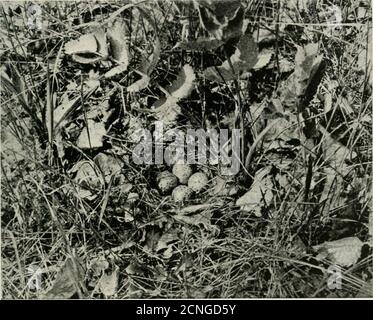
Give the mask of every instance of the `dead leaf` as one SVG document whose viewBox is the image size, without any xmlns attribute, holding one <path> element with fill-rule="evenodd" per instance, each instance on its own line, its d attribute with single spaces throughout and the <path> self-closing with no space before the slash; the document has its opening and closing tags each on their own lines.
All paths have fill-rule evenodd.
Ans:
<svg viewBox="0 0 373 320">
<path fill-rule="evenodd" d="M 111 178 L 112 177 L 119 174 L 121 172 L 122 166 L 123 166 L 121 161 L 113 156 L 112 155 L 108 155 L 104 153 L 99 153 L 99 154 L 95 156 L 94 161 L 100 169 L 102 173 L 104 176 L 106 182 L 109 182 Z"/>
<path fill-rule="evenodd" d="M 258 171 L 255 175 L 254 180 L 251 186 L 249 191 L 247 192 L 241 197 L 236 201 L 236 205 L 240 207 L 241 210 L 248 212 L 253 212 L 256 216 L 261 217 L 261 209 L 264 205 L 268 205 L 272 203 L 273 196 L 272 187 L 273 189 L 273 184 L 269 175 L 271 168 L 269 167 L 264 167 Z"/>
<path fill-rule="evenodd" d="M 106 60 L 108 57 L 108 46 L 106 42 L 106 32 L 101 28 L 95 31 L 94 33 L 83 35 L 76 40 L 71 40 L 65 44 L 65 53 L 71 55 L 74 61 L 84 64 L 92 64 L 97 62 L 101 60 Z"/>
<path fill-rule="evenodd" d="M 131 262 L 126 268 L 125 270 L 128 275 L 144 275 L 144 274 L 146 271 L 146 269 L 138 263 L 136 262 Z"/>
<path fill-rule="evenodd" d="M 280 70 L 278 70 L 282 73 L 286 73 L 290 72 L 294 70 L 294 63 L 290 62 L 287 58 L 283 57 L 282 56 L 279 60 L 279 66 Z"/>
<path fill-rule="evenodd" d="M 101 277 L 98 282 L 98 287 L 101 293 L 106 297 L 110 297 L 115 295 L 117 291 L 118 287 L 119 273 L 119 267 L 116 267 L 115 270 L 108 274 L 104 273 L 101 276 Z"/>
<path fill-rule="evenodd" d="M 239 0 L 222 0 L 218 1 L 204 0 L 199 0 L 194 2 L 195 6 L 198 10 L 201 24 L 205 29 L 219 40 L 226 40 L 240 36 L 242 32 L 244 14 L 244 10 Z"/>
<path fill-rule="evenodd" d="M 258 70 L 267 66 L 271 60 L 273 53 L 269 51 L 270 52 L 265 51 L 263 52 L 262 52 L 258 55 L 258 59 L 256 63 L 253 67 L 254 70 Z"/>
<path fill-rule="evenodd" d="M 275 41 L 277 36 L 276 34 L 276 30 L 272 27 L 272 29 L 270 25 L 267 25 L 263 27 L 260 27 L 256 30 L 253 32 L 254 37 L 258 43 L 269 43 Z M 281 24 L 279 26 L 278 35 L 279 37 L 283 37 L 284 33 L 285 25 Z M 245 24 L 246 23 L 246 19 L 245 18 L 244 23 Z"/>
<path fill-rule="evenodd" d="M 361 250 L 364 244 L 359 238 L 355 237 L 348 237 L 337 240 L 323 243 L 312 248 L 318 253 L 317 260 L 327 259 L 336 264 L 341 266 L 348 267 L 355 264 L 359 259 L 361 254 Z"/>
<path fill-rule="evenodd" d="M 135 93 L 140 91 L 144 89 L 149 85 L 150 81 L 150 75 L 154 69 L 160 57 L 161 46 L 160 39 L 156 38 L 154 46 L 153 52 L 149 57 L 145 57 L 142 59 L 141 66 L 140 70 L 135 70 L 135 72 L 142 76 L 141 77 L 141 78 L 129 86 L 127 89 L 128 92 Z"/>
<path fill-rule="evenodd" d="M 65 46 L 65 53 L 70 55 L 77 54 L 91 53 L 94 54 L 98 51 L 98 44 L 94 35 L 95 34 L 87 34 L 82 36 L 76 40 L 72 40 L 66 43 Z"/>
<path fill-rule="evenodd" d="M 328 132 L 320 125 L 319 130 L 323 135 L 322 144 L 324 155 L 324 160 L 327 165 L 323 171 L 324 175 L 323 188 L 319 202 L 321 203 L 325 201 L 323 212 L 326 212 L 343 206 L 347 200 L 347 198 L 342 196 L 343 193 L 344 179 L 351 171 L 350 167 L 346 162 L 346 160 L 353 160 L 357 156 L 356 152 L 352 151 L 333 138 L 331 134 Z"/>
<path fill-rule="evenodd" d="M 24 131 L 23 129 L 28 129 L 22 124 L 25 122 L 21 121 L 17 124 L 18 130 L 22 130 L 17 133 L 16 135 L 10 126 L 1 126 L 1 153 L 3 157 L 2 159 L 9 164 L 13 164 L 16 162 L 30 158 L 29 157 L 29 152 L 26 147 L 24 136 L 28 131 Z M 27 123 L 26 119 L 22 119 L 26 122 Z"/>
<path fill-rule="evenodd" d="M 94 258 L 90 260 L 89 264 L 90 268 L 93 272 L 95 276 L 99 276 L 102 275 L 103 272 L 109 268 L 109 263 L 106 258 L 102 255 L 99 256 Z"/>
<path fill-rule="evenodd" d="M 84 270 L 80 264 L 76 263 L 77 270 L 75 269 L 75 265 L 71 258 L 68 258 L 60 269 L 51 287 L 43 296 L 43 299 L 69 299 L 77 293 L 81 282 L 84 280 Z"/>
<path fill-rule="evenodd" d="M 314 96 L 323 76 L 325 69 L 325 63 L 323 57 L 319 53 L 319 45 L 316 43 L 310 43 L 303 47 L 298 46 L 295 58 L 295 67 L 293 72 L 280 86 L 278 90 L 281 101 L 291 109 L 300 110 L 302 111 L 307 108 Z"/>
<path fill-rule="evenodd" d="M 179 240 L 180 240 L 178 235 L 177 230 L 172 230 L 172 229 L 162 234 L 162 235 L 159 239 L 155 247 L 155 251 L 158 253 L 163 250 L 162 255 L 162 256 L 167 259 L 171 258 L 172 255 L 174 250 L 173 248 L 173 244 Z"/>
<path fill-rule="evenodd" d="M 295 140 L 299 140 L 299 136 L 297 124 L 295 116 L 291 116 L 289 115 L 288 119 L 284 118 L 280 118 L 273 120 L 268 120 L 269 124 L 273 124 L 266 134 L 264 140 L 266 145 L 266 149 L 273 149 L 276 145 L 275 141 L 281 141 L 284 147 L 289 141 Z"/>
<path fill-rule="evenodd" d="M 99 148 L 103 146 L 103 138 L 106 134 L 105 124 L 102 122 L 97 122 L 92 119 L 88 119 L 86 125 L 83 129 L 79 137 L 78 136 L 77 146 L 82 149 L 90 149 Z"/>
<path fill-rule="evenodd" d="M 110 45 L 111 53 L 112 57 L 118 65 L 105 73 L 105 78 L 110 78 L 119 74 L 127 70 L 131 58 L 130 53 L 128 47 L 128 35 L 127 37 L 128 31 L 125 22 L 119 20 L 115 20 L 112 26 L 108 29 L 107 34 L 107 38 Z"/>
<path fill-rule="evenodd" d="M 222 65 L 215 67 L 210 67 L 204 70 L 203 73 L 207 80 L 219 82 L 229 81 L 235 79 L 241 72 L 248 71 L 254 67 L 258 61 L 258 49 L 252 35 L 245 34 L 241 37 L 234 54 L 227 60 L 222 63 Z"/>
<path fill-rule="evenodd" d="M 190 65 L 186 64 L 181 71 L 177 77 L 177 78 L 167 90 L 169 94 L 168 96 L 157 101 L 154 105 L 154 109 L 155 115 L 157 119 L 163 122 L 164 127 L 168 127 L 173 125 L 181 111 L 180 107 L 177 103 L 182 99 L 186 98 L 190 94 L 194 87 L 194 82 L 196 78 L 193 68 Z"/>
<path fill-rule="evenodd" d="M 342 144 L 332 137 L 332 135 L 328 132 L 320 124 L 319 130 L 323 135 L 323 141 L 322 139 L 323 144 L 324 158 L 326 162 L 330 164 L 334 168 L 339 170 L 344 173 L 347 169 L 345 162 L 347 160 L 354 160 L 357 156 L 356 152 L 351 150 Z"/>
<path fill-rule="evenodd" d="M 130 54 L 128 50 L 128 30 L 124 21 L 125 20 L 116 20 L 111 27 L 108 28 L 107 32 L 107 36 L 111 51 L 111 56 L 119 63 L 125 64 L 128 66 L 130 58 Z"/>
<path fill-rule="evenodd" d="M 93 191 L 99 189 L 104 185 L 104 181 L 101 175 L 95 165 L 89 161 L 81 161 L 76 163 L 70 171 L 72 173 L 76 173 L 76 177 L 72 180 L 76 183 L 76 190 L 75 194 L 81 198 L 93 199 L 96 195 Z"/>
<path fill-rule="evenodd" d="M 127 91 L 131 93 L 135 93 L 140 91 L 144 89 L 149 86 L 150 81 L 150 77 L 146 74 L 142 73 L 138 71 L 134 71 L 136 72 L 140 74 L 141 74 L 142 77 L 138 80 L 132 84 L 128 87 L 127 86 Z"/>
<path fill-rule="evenodd" d="M 192 215 L 188 215 L 178 214 L 173 216 L 174 219 L 179 222 L 187 224 L 196 226 L 203 225 L 204 228 L 208 231 L 217 232 L 219 231 L 218 227 L 211 224 L 212 212 L 208 212 L 204 211 L 206 212 L 199 213 Z"/>
</svg>

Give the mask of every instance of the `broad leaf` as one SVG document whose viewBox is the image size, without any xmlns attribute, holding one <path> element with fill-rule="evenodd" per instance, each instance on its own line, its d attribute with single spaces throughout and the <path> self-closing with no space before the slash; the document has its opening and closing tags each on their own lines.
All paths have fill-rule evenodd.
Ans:
<svg viewBox="0 0 373 320">
<path fill-rule="evenodd" d="M 171 258 L 171 257 L 174 252 L 173 244 L 178 241 L 180 240 L 177 233 L 177 230 L 173 229 L 172 229 L 162 234 L 162 235 L 159 239 L 156 245 L 155 250 L 157 253 L 162 253 L 163 257 L 167 259 Z"/>
<path fill-rule="evenodd" d="M 322 79 L 325 69 L 325 63 L 322 56 L 318 54 L 318 44 L 312 43 L 302 47 L 298 46 L 297 52 L 295 58 L 295 68 L 293 72 L 286 81 L 282 83 L 278 90 L 282 102 L 293 110 L 296 110 L 302 112 L 306 109 L 313 98 Z"/>
<path fill-rule="evenodd" d="M 347 200 L 346 197 L 342 197 L 343 191 L 344 178 L 352 169 L 347 165 L 346 160 L 352 160 L 357 156 L 356 152 L 349 149 L 333 138 L 331 134 L 326 131 L 322 126 L 319 126 L 319 131 L 323 134 L 322 143 L 324 155 L 324 160 L 327 165 L 323 171 L 324 175 L 323 190 L 319 201 L 320 203 L 327 201 L 324 206 L 324 211 L 326 212 L 343 206 Z"/>
<path fill-rule="evenodd" d="M 84 279 L 84 270 L 79 263 L 74 264 L 72 260 L 68 258 L 57 274 L 57 275 L 51 287 L 43 296 L 44 299 L 69 299 L 76 294 L 79 288 L 80 284 Z"/>
<path fill-rule="evenodd" d="M 191 225 L 197 226 L 202 225 L 205 229 L 209 231 L 216 232 L 218 231 L 218 227 L 211 224 L 211 221 L 212 213 L 208 211 L 207 212 L 203 212 L 192 215 L 186 215 L 178 214 L 173 216 L 174 219 L 179 222 Z"/>
<path fill-rule="evenodd" d="M 94 159 L 95 162 L 100 169 L 102 173 L 104 176 L 106 182 L 109 182 L 112 176 L 119 174 L 122 168 L 122 164 L 118 159 L 111 155 L 107 155 L 103 153 L 99 153 Z"/>
<path fill-rule="evenodd" d="M 253 212 L 256 216 L 261 217 L 261 208 L 272 203 L 273 195 L 272 189 L 273 185 L 271 178 L 269 174 L 271 170 L 271 167 L 266 167 L 259 170 L 255 175 L 254 180 L 251 186 L 249 191 L 247 192 L 241 197 L 236 201 L 236 205 L 240 207 L 241 210 L 248 212 Z"/>
<path fill-rule="evenodd" d="M 94 164 L 89 161 L 81 161 L 76 163 L 70 171 L 72 173 L 76 173 L 74 180 L 73 180 L 76 184 L 76 193 L 74 189 L 74 194 L 81 198 L 90 200 L 96 197 L 94 190 L 99 189 L 104 185 L 104 182 L 102 176 L 99 171 L 99 170 Z"/>
<path fill-rule="evenodd" d="M 73 110 L 77 107 L 78 102 L 81 101 L 81 97 L 79 96 L 73 99 L 69 100 L 68 100 L 60 104 L 54 111 L 54 123 L 55 129 L 60 125 L 62 121 L 66 119 L 66 118 L 71 112 Z"/>
<path fill-rule="evenodd" d="M 321 260 L 323 259 L 327 259 L 336 264 L 344 267 L 348 267 L 355 264 L 359 259 L 361 254 L 361 250 L 364 244 L 361 240 L 356 237 L 349 237 L 341 239 L 334 241 L 326 242 L 322 244 L 312 247 L 318 254 L 317 259 Z"/>
<path fill-rule="evenodd" d="M 94 258 L 89 261 L 89 269 L 92 270 L 94 275 L 97 276 L 101 276 L 103 272 L 109 268 L 109 263 L 105 257 L 106 256 L 100 255 Z"/>
<path fill-rule="evenodd" d="M 204 72 L 204 76 L 209 80 L 219 82 L 229 81 L 237 78 L 237 77 L 241 72 L 248 71 L 254 67 L 258 61 L 258 49 L 256 43 L 251 35 L 246 34 L 241 37 L 234 54 L 227 60 L 223 62 L 221 66 L 207 68 Z"/>
<path fill-rule="evenodd" d="M 77 146 L 82 149 L 90 149 L 99 148 L 103 146 L 103 138 L 106 133 L 105 124 L 101 122 L 97 122 L 92 119 L 88 119 L 86 125 L 83 129 L 79 137 L 78 136 Z"/>
<path fill-rule="evenodd" d="M 115 270 L 108 274 L 104 272 L 99 280 L 98 285 L 99 288 L 101 293 L 106 297 L 110 297 L 115 295 L 117 291 L 118 287 L 119 272 L 119 268 L 117 267 L 116 266 Z"/>
<path fill-rule="evenodd" d="M 242 32 L 244 14 L 244 10 L 239 0 L 220 0 L 216 1 L 206 0 L 195 0 L 194 3 L 198 10 L 201 24 L 205 29 L 219 40 L 228 40 L 228 39 L 240 36 Z"/>
</svg>

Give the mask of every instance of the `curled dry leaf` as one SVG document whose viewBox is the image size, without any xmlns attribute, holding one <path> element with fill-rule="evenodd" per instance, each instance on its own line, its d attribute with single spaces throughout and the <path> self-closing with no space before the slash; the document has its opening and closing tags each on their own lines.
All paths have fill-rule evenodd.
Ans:
<svg viewBox="0 0 373 320">
<path fill-rule="evenodd" d="M 131 93 L 139 92 L 140 91 L 144 89 L 148 86 L 150 82 L 150 78 L 148 75 L 138 71 L 134 71 L 141 75 L 141 78 L 132 84 L 128 87 L 127 86 L 127 91 Z"/>
<path fill-rule="evenodd" d="M 82 35 L 79 39 L 70 41 L 65 44 L 65 53 L 71 55 L 74 61 L 84 64 L 90 64 L 95 63 L 101 60 L 106 60 L 108 57 L 108 46 L 106 40 L 106 32 L 101 28 L 95 31 L 95 32 L 90 34 Z"/>
<path fill-rule="evenodd" d="M 113 68 L 104 74 L 106 78 L 110 78 L 119 74 L 127 70 L 131 58 L 130 53 L 128 47 L 128 31 L 124 20 L 120 21 L 121 20 L 115 20 L 112 26 L 108 29 L 107 34 L 107 38 L 110 45 L 111 55 L 112 57 L 118 65 Z"/>
<path fill-rule="evenodd" d="M 158 120 L 163 121 L 164 127 L 168 127 L 173 125 L 181 111 L 180 107 L 177 103 L 182 99 L 186 98 L 190 94 L 194 87 L 194 82 L 196 78 L 193 68 L 190 65 L 186 64 L 181 71 L 177 77 L 177 78 L 167 90 L 169 94 L 168 96 L 157 101 L 154 105 L 155 110 L 155 115 Z"/>
<path fill-rule="evenodd" d="M 318 254 L 316 258 L 320 260 L 324 259 L 328 259 L 333 263 L 344 267 L 348 267 L 356 263 L 360 257 L 362 248 L 364 244 L 361 240 L 356 237 L 348 237 L 337 240 L 323 243 L 319 245 L 312 247 Z"/>
<path fill-rule="evenodd" d="M 94 35 L 95 34 L 87 34 L 82 36 L 76 40 L 72 40 L 70 41 L 65 44 L 65 53 L 70 55 L 79 54 L 92 53 L 96 53 L 98 50 L 98 44 Z"/>
<path fill-rule="evenodd" d="M 153 51 L 151 55 L 147 57 L 143 57 L 140 66 L 141 66 L 139 70 L 135 70 L 141 77 L 141 78 L 128 87 L 126 91 L 134 93 L 145 89 L 149 85 L 150 81 L 150 76 L 156 65 L 160 57 L 161 51 L 161 43 L 158 37 L 154 41 Z M 147 15 L 144 11 L 141 11 L 144 15 L 145 18 L 153 27 L 155 31 L 157 29 L 154 22 L 152 18 Z"/>
<path fill-rule="evenodd" d="M 247 71 L 251 69 L 257 64 L 258 60 L 258 49 L 256 44 L 252 36 L 253 35 L 245 34 L 240 38 L 235 51 L 233 55 L 227 60 L 222 63 L 222 65 L 215 67 L 210 67 L 204 70 L 204 75 L 207 79 L 211 81 L 222 82 L 233 80 L 242 72 Z"/>
<path fill-rule="evenodd" d="M 144 57 L 141 63 L 141 69 L 135 71 L 142 77 L 127 88 L 127 91 L 132 93 L 140 91 L 144 89 L 149 85 L 150 81 L 150 75 L 152 71 L 153 71 L 160 57 L 161 44 L 160 43 L 159 39 L 157 38 L 154 45 L 154 49 L 152 54 L 148 57 Z"/>
<path fill-rule="evenodd" d="M 256 63 L 253 67 L 253 70 L 258 70 L 267 66 L 271 60 L 273 53 L 271 52 L 263 51 L 265 52 L 261 52 L 258 56 L 258 59 Z"/>
<path fill-rule="evenodd" d="M 116 20 L 111 27 L 107 30 L 107 36 L 111 51 L 111 55 L 118 63 L 122 63 L 128 65 L 130 58 L 130 54 L 128 50 L 128 31 L 126 25 L 124 21 Z"/>
</svg>

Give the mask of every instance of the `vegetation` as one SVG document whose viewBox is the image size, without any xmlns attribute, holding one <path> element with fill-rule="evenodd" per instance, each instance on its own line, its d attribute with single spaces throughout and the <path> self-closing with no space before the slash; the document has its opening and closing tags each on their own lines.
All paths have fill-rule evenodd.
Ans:
<svg viewBox="0 0 373 320">
<path fill-rule="evenodd" d="M 372 295 L 372 218 L 371 203 L 372 149 L 371 10 L 369 1 L 346 0 L 269 1 L 265 0 L 123 1 L 78 2 L 1 3 L 1 160 L 2 294 L 7 299 L 76 298 L 206 298 L 351 297 Z M 138 130 L 144 128 L 154 132 L 154 121 L 161 121 L 166 129 L 240 130 L 240 172 L 233 176 L 223 175 L 220 163 L 196 164 L 180 169 L 167 164 L 135 164 L 131 153 L 139 142 Z M 342 275 L 340 288 L 335 276 L 339 271 Z"/>
</svg>

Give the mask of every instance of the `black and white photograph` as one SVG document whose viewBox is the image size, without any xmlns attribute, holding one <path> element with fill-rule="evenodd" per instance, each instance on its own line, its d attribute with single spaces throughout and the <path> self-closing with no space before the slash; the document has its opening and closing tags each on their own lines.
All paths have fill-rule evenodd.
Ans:
<svg viewBox="0 0 373 320">
<path fill-rule="evenodd" d="M 373 299 L 372 134 L 372 6 L 370 0 L 82 0 L 0 1 L 1 238 L 1 300 L 139 300 L 136 315 L 161 315 L 165 318 L 175 310 L 147 305 L 148 300 L 188 300 L 177 313 L 235 315 L 234 300 L 293 299 Z M 196 299 L 210 304 L 192 304 Z"/>
</svg>

